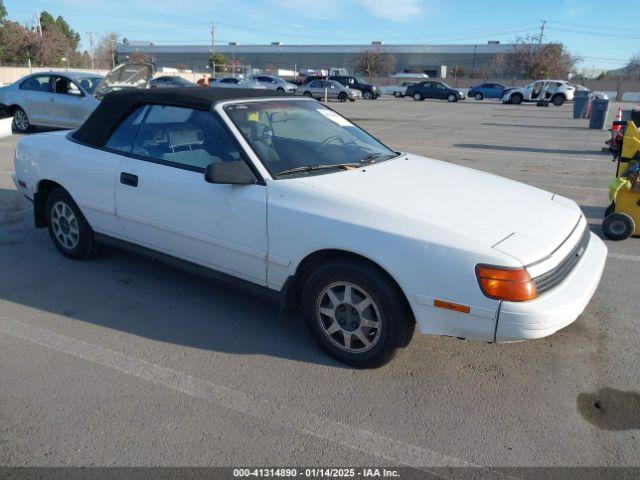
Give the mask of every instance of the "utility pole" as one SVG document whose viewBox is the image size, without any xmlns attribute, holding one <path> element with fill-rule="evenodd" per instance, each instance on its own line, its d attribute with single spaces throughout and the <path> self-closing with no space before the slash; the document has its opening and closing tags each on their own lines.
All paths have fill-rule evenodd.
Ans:
<svg viewBox="0 0 640 480">
<path fill-rule="evenodd" d="M 474 78 L 474 74 L 476 57 L 476 53 L 477 45 L 474 45 L 473 59 L 472 63 L 471 78 Z"/>
<path fill-rule="evenodd" d="M 94 56 L 94 45 L 93 36 L 95 32 L 86 32 L 86 33 L 89 37 L 90 47 L 91 65 L 91 69 L 94 70 L 95 69 Z"/>
<path fill-rule="evenodd" d="M 545 26 L 547 22 L 545 19 L 541 20 L 541 31 L 539 39 L 539 47 L 542 43 L 544 32 Z"/>
<path fill-rule="evenodd" d="M 216 71 L 215 58 L 215 47 L 216 27 L 216 23 L 212 21 L 211 24 L 211 45 L 210 49 L 211 53 L 212 72 L 212 76 L 215 80 L 216 74 L 215 76 Z"/>
<path fill-rule="evenodd" d="M 36 15 L 37 29 L 40 36 L 42 37 L 43 35 L 40 17 L 40 13 L 39 6 L 36 6 Z"/>
</svg>

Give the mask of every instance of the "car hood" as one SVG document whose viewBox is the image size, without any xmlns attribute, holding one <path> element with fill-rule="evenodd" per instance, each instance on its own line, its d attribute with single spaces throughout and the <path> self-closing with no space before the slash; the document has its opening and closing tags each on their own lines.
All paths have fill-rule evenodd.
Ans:
<svg viewBox="0 0 640 480">
<path fill-rule="evenodd" d="M 148 63 L 125 63 L 115 67 L 114 69 L 108 72 L 96 89 L 94 94 L 97 98 L 101 98 L 108 93 L 112 91 L 125 89 L 138 88 L 144 89 L 149 88 L 149 86 L 154 74 L 154 68 L 152 64 Z"/>
<path fill-rule="evenodd" d="M 367 203 L 383 214 L 388 212 L 405 217 L 407 221 L 418 222 L 457 234 L 513 257 L 526 265 L 548 256 L 570 235 L 581 217 L 581 211 L 574 202 L 537 188 L 487 173 L 445 162 L 408 154 L 366 168 L 298 179 L 309 186 L 358 201 Z"/>
</svg>

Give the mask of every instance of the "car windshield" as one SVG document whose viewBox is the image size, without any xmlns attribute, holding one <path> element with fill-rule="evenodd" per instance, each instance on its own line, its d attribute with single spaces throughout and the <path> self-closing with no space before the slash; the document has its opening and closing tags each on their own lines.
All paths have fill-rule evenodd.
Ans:
<svg viewBox="0 0 640 480">
<path fill-rule="evenodd" d="M 80 77 L 72 79 L 83 88 L 87 92 L 90 94 L 93 94 L 96 88 L 100 83 L 102 81 L 102 77 Z"/>
<path fill-rule="evenodd" d="M 398 154 L 340 115 L 314 100 L 271 100 L 231 104 L 225 107 L 225 111 L 274 178 L 287 178 L 294 176 L 320 174 L 357 166 L 362 166 L 396 157 Z"/>
<path fill-rule="evenodd" d="M 365 84 L 368 82 L 366 82 L 360 77 L 356 77 L 356 82 L 360 84 Z"/>
</svg>

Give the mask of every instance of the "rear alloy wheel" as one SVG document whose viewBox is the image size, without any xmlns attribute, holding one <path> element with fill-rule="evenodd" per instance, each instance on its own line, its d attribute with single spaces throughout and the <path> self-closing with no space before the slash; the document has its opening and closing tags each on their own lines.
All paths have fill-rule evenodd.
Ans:
<svg viewBox="0 0 640 480">
<path fill-rule="evenodd" d="M 475 99 L 475 100 L 479 101 L 483 100 L 483 97 L 482 93 L 476 93 L 474 97 Z"/>
<path fill-rule="evenodd" d="M 552 103 L 556 106 L 562 106 L 565 101 L 565 99 L 563 95 L 557 94 L 555 95 L 554 95 L 552 99 Z"/>
<path fill-rule="evenodd" d="M 419 93 L 417 92 L 413 94 L 412 98 L 416 101 L 422 101 L 423 99 L 422 95 Z"/>
<path fill-rule="evenodd" d="M 393 93 L 394 97 L 399 98 L 402 96 L 401 92 L 397 91 L 396 91 Z"/>
<path fill-rule="evenodd" d="M 310 276 L 306 282 L 303 293 L 305 317 L 312 332 L 321 347 L 331 356 L 350 365 L 363 368 L 377 367 L 388 362 L 400 347 L 407 346 L 413 333 L 415 323 L 403 297 L 394 283 L 382 272 L 372 265 L 344 259 L 336 259 L 326 263 Z"/>
<path fill-rule="evenodd" d="M 84 260 L 95 257 L 99 251 L 99 245 L 94 241 L 93 231 L 74 201 L 64 189 L 58 187 L 48 195 L 45 208 L 48 229 L 51 239 L 60 252 L 71 259 Z"/>
<path fill-rule="evenodd" d="M 603 231 L 604 233 L 609 239 L 619 241 L 630 237 L 635 232 L 635 223 L 632 217 L 624 213 L 612 213 L 604 218 L 602 225 Z"/>
<path fill-rule="evenodd" d="M 348 96 L 345 92 L 341 92 L 338 96 L 338 100 L 343 103 L 347 101 L 348 100 Z"/>
<path fill-rule="evenodd" d="M 513 104 L 517 105 L 521 104 L 523 100 L 523 96 L 521 94 L 517 93 L 511 96 L 510 102 Z"/>
<path fill-rule="evenodd" d="M 458 98 L 457 96 L 453 94 L 449 94 L 447 98 L 448 102 L 455 102 L 459 99 Z"/>
<path fill-rule="evenodd" d="M 363 98 L 367 100 L 369 100 L 373 99 L 373 93 L 370 91 L 365 91 L 363 94 Z"/>
<path fill-rule="evenodd" d="M 22 133 L 26 133 L 30 131 L 31 127 L 29 119 L 25 111 L 20 107 L 16 107 L 13 116 L 13 125 L 15 129 Z"/>
</svg>

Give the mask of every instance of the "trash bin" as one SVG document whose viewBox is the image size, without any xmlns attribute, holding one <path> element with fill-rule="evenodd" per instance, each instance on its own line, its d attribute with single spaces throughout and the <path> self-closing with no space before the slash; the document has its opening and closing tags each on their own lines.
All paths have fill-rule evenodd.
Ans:
<svg viewBox="0 0 640 480">
<path fill-rule="evenodd" d="M 573 112 L 573 118 L 576 119 L 584 118 L 586 111 L 590 92 L 586 90 L 577 90 L 574 95 Z"/>
<path fill-rule="evenodd" d="M 589 123 L 589 129 L 605 129 L 605 125 L 607 118 L 609 107 L 609 103 L 610 103 L 608 99 L 594 99 L 592 102 L 592 106 L 591 115 Z"/>
</svg>

